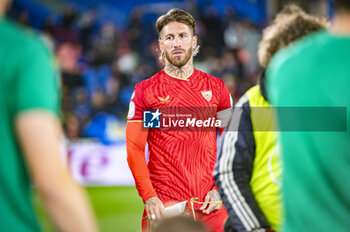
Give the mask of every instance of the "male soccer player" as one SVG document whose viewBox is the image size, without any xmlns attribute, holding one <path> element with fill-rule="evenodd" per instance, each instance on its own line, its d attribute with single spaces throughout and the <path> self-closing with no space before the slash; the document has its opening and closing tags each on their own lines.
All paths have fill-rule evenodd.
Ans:
<svg viewBox="0 0 350 232">
<path fill-rule="evenodd" d="M 279 155 L 277 144 L 277 134 L 275 124 L 274 112 L 267 101 L 265 86 L 265 73 L 260 78 L 260 83 L 249 90 L 243 95 L 235 106 L 234 113 L 223 139 L 214 177 L 224 204 L 229 214 L 229 219 L 225 226 L 225 231 L 235 231 L 239 232 L 254 231 L 275 231 L 279 228 L 282 211 L 281 207 L 280 186 L 280 177 L 281 171 Z M 307 14 L 295 5 L 288 5 L 276 17 L 270 26 L 264 30 L 262 40 L 259 45 L 259 61 L 263 68 L 267 68 L 271 58 L 279 50 L 291 44 L 295 40 L 325 27 L 325 23 L 313 16 Z"/>
<path fill-rule="evenodd" d="M 12 22 L 4 17 L 7 1 L 3 0 L 0 3 L 0 102 L 0 139 L 1 143 L 0 160 L 0 231 L 40 231 L 31 201 L 31 176 L 45 207 L 58 230 L 63 231 L 96 231 L 96 227 L 92 212 L 85 195 L 82 191 L 72 180 L 62 162 L 60 155 L 60 139 L 58 113 L 59 107 L 58 84 L 53 65 L 53 61 L 49 51 L 34 33 Z"/>
<path fill-rule="evenodd" d="M 136 85 L 130 104 L 126 135 L 127 141 L 128 162 L 136 183 L 136 187 L 145 204 L 145 214 L 150 219 L 159 219 L 164 213 L 164 205 L 170 202 L 182 202 L 198 196 L 198 202 L 207 202 L 202 205 L 194 203 L 195 216 L 206 223 L 212 231 L 221 231 L 227 216 L 225 209 L 220 204 L 220 198 L 212 176 L 216 159 L 216 130 L 178 130 L 146 129 L 142 128 L 143 112 L 151 110 L 156 111 L 163 106 L 172 109 L 188 108 L 193 109 L 201 107 L 214 109 L 217 117 L 222 120 L 221 128 L 226 126 L 231 114 L 231 98 L 228 90 L 222 80 L 193 68 L 193 56 L 198 50 L 195 32 L 195 21 L 189 13 L 179 9 L 173 9 L 158 18 L 156 25 L 159 35 L 159 47 L 161 51 L 161 57 L 165 65 L 164 69 L 152 77 Z M 149 161 L 147 165 L 145 159 L 145 145 L 147 140 L 149 147 Z M 145 228 L 147 220 L 143 220 L 143 228 Z"/>
<path fill-rule="evenodd" d="M 333 231 L 342 232 L 349 231 L 350 225 L 350 196 L 349 192 L 350 180 L 350 70 L 350 0 L 334 0 L 335 12 L 334 20 L 329 30 L 324 30 L 298 41 L 291 47 L 276 54 L 272 60 L 267 72 L 267 82 L 269 101 L 277 107 L 278 121 L 281 131 L 281 141 L 283 168 L 282 190 L 285 210 L 283 232 L 302 231 Z M 290 107 L 287 113 L 281 106 Z M 322 112 L 321 116 L 316 112 Z M 283 131 L 287 129 L 293 131 Z"/>
</svg>

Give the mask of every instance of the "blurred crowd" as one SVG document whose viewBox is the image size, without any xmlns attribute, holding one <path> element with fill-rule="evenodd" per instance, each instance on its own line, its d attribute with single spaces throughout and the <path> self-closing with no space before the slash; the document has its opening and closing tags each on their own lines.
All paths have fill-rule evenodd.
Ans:
<svg viewBox="0 0 350 232">
<path fill-rule="evenodd" d="M 121 26 L 109 21 L 98 23 L 97 18 L 99 11 L 93 7 L 81 13 L 76 6 L 66 5 L 63 10 L 59 19 L 49 16 L 40 30 L 45 34 L 45 39 L 55 52 L 60 69 L 62 81 L 62 117 L 67 137 L 71 140 L 83 137 L 94 137 L 105 143 L 116 141 L 124 137 L 124 130 L 129 101 L 134 87 L 139 82 L 152 76 L 163 67 L 159 60 L 158 37 L 155 25 L 156 18 L 168 10 L 157 7 L 137 6 L 130 13 L 127 25 Z M 209 5 L 201 9 L 195 1 L 191 1 L 180 7 L 190 12 L 196 20 L 196 30 L 200 50 L 194 61 L 194 67 L 224 80 L 235 102 L 249 87 L 256 84 L 260 70 L 257 59 L 257 48 L 261 35 L 260 28 L 247 19 L 239 18 L 235 13 L 234 9 L 228 7 L 220 15 L 215 7 Z M 30 26 L 30 14 L 26 11 L 13 16 L 18 22 Z"/>
</svg>

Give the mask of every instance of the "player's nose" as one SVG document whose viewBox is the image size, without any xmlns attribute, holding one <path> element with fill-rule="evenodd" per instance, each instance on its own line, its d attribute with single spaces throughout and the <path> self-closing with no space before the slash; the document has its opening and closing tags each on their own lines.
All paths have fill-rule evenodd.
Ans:
<svg viewBox="0 0 350 232">
<path fill-rule="evenodd" d="M 177 36 L 174 40 L 174 47 L 178 48 L 181 47 L 181 43 L 179 38 Z"/>
</svg>

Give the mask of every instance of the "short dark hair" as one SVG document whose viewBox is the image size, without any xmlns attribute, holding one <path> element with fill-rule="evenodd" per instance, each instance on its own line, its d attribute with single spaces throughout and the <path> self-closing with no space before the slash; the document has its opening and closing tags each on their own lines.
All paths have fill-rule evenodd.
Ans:
<svg viewBox="0 0 350 232">
<path fill-rule="evenodd" d="M 345 10 L 350 11 L 350 1 L 348 0 L 333 0 L 334 8 L 337 11 L 341 10 Z"/>
<path fill-rule="evenodd" d="M 160 37 L 160 32 L 162 31 L 163 27 L 171 22 L 178 22 L 188 25 L 191 30 L 194 36 L 195 34 L 195 21 L 191 14 L 183 10 L 175 8 L 168 11 L 166 14 L 162 15 L 157 19 L 156 26 L 159 35 Z"/>
</svg>

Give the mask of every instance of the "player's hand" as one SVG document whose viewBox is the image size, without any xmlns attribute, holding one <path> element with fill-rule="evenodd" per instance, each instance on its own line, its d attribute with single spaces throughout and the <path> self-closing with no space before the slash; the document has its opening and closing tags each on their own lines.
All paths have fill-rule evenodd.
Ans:
<svg viewBox="0 0 350 232">
<path fill-rule="evenodd" d="M 218 203 L 214 203 L 208 204 L 209 203 L 204 203 L 200 209 L 203 213 L 208 214 L 212 212 L 212 211 L 219 210 L 222 206 L 222 205 Z M 218 191 L 213 189 L 214 190 L 209 191 L 206 196 L 204 200 L 204 202 L 220 202 L 221 200 L 221 198 Z"/>
<path fill-rule="evenodd" d="M 161 218 L 164 214 L 165 213 L 164 206 L 161 200 L 157 197 L 151 197 L 153 198 L 149 198 L 145 203 L 145 208 L 147 215 L 150 220 L 156 220 Z"/>
</svg>

